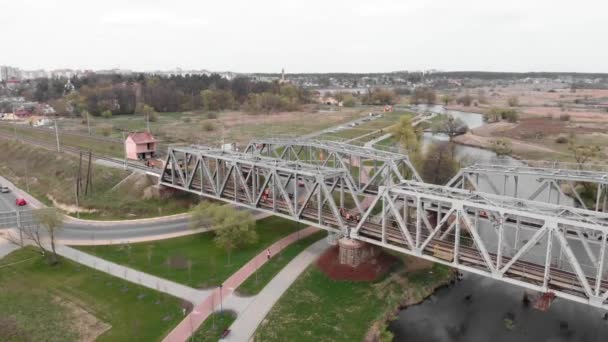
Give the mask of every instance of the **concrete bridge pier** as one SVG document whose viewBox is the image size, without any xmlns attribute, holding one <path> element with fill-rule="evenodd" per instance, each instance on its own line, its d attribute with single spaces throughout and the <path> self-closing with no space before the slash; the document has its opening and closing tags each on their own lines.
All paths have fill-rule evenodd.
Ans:
<svg viewBox="0 0 608 342">
<path fill-rule="evenodd" d="M 378 248 L 371 244 L 356 240 L 344 237 L 340 239 L 338 243 L 339 247 L 339 258 L 340 264 L 347 265 L 352 267 L 356 267 L 370 259 L 374 257 L 378 254 Z"/>
</svg>

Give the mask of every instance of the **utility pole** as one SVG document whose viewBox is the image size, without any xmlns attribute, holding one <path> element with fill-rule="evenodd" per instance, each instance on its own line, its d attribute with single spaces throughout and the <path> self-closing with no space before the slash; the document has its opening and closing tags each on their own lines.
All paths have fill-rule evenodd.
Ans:
<svg viewBox="0 0 608 342">
<path fill-rule="evenodd" d="M 57 119 L 55 118 L 54 122 L 55 128 L 56 143 L 57 151 L 59 152 L 61 151 L 60 148 L 59 136 L 57 123 Z"/>
<path fill-rule="evenodd" d="M 29 194 L 30 189 L 29 188 L 28 173 L 27 164 L 27 160 L 25 160 L 24 163 L 25 174 L 26 190 Z"/>
<path fill-rule="evenodd" d="M 123 131 L 122 134 L 123 138 L 124 154 L 124 169 L 127 170 L 127 155 L 126 140 L 125 133 L 127 133 Z"/>
<path fill-rule="evenodd" d="M 86 116 L 87 120 L 88 132 L 90 136 L 91 134 L 90 119 L 90 115 L 87 111 L 86 114 L 87 112 Z"/>
</svg>

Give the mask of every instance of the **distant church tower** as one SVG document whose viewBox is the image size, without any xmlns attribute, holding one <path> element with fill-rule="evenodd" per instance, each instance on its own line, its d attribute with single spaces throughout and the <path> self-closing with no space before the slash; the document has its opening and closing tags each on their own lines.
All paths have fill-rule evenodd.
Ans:
<svg viewBox="0 0 608 342">
<path fill-rule="evenodd" d="M 281 78 L 280 82 L 283 83 L 285 82 L 285 71 L 283 67 L 281 73 Z"/>
</svg>

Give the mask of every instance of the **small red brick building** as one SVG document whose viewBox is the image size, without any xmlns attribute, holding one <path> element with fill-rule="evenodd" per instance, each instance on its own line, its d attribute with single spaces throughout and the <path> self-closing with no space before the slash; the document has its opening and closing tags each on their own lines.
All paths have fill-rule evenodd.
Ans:
<svg viewBox="0 0 608 342">
<path fill-rule="evenodd" d="M 128 159 L 139 160 L 145 160 L 156 157 L 157 142 L 151 133 L 147 132 L 135 132 L 128 135 L 125 141 L 125 148 L 126 154 Z"/>
</svg>

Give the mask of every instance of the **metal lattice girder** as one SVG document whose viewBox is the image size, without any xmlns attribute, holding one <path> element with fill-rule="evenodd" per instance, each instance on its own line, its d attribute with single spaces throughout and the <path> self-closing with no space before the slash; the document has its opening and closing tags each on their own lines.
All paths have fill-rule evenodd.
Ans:
<svg viewBox="0 0 608 342">
<path fill-rule="evenodd" d="M 343 233 L 348 229 L 341 214 L 341 208 L 337 202 L 343 204 L 345 196 L 355 207 L 351 209 L 360 216 L 364 211 L 352 183 L 343 170 L 306 164 L 300 162 L 275 159 L 247 153 L 229 152 L 199 146 L 170 148 L 159 184 L 198 194 L 207 197 L 241 205 L 250 208 L 264 211 L 331 231 Z"/>
<path fill-rule="evenodd" d="M 534 177 L 537 181 L 532 189 L 527 189 L 531 195 L 525 196 L 531 200 L 538 200 L 540 195 L 547 191 L 549 195 L 546 199 L 551 200 L 551 192 L 555 191 L 558 200 L 567 196 L 561 188 L 566 187 L 577 204 L 586 209 L 606 211 L 608 209 L 606 204 L 608 196 L 608 166 L 598 165 L 587 165 L 581 166 L 577 164 L 540 161 L 525 161 L 523 165 L 479 164 L 475 164 L 461 169 L 446 185 L 451 187 L 466 188 L 470 185 L 473 189 L 481 191 L 484 183 L 492 193 L 517 197 L 522 197 L 522 185 L 520 181 L 522 177 Z M 598 189 L 594 207 L 589 209 L 582 199 L 576 186 L 577 183 L 590 184 Z M 495 181 L 502 182 L 497 185 Z"/>
<path fill-rule="evenodd" d="M 410 161 L 407 155 L 347 144 L 339 142 L 304 139 L 269 138 L 253 140 L 244 151 L 251 153 L 287 160 L 294 160 L 314 165 L 329 166 L 346 170 L 358 194 L 376 194 L 379 186 L 386 186 L 402 182 L 409 179 L 421 181 L 420 177 Z"/>
<path fill-rule="evenodd" d="M 351 230 L 350 237 L 391 249 L 542 292 L 555 292 L 557 296 L 608 309 L 608 270 L 604 268 L 608 230 L 608 214 L 550 204 L 410 181 L 391 187 L 383 187 L 357 227 Z M 385 212 L 380 223 L 370 222 L 373 212 Z M 600 235 L 599 239 L 588 237 Z"/>
</svg>

